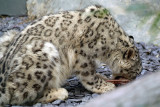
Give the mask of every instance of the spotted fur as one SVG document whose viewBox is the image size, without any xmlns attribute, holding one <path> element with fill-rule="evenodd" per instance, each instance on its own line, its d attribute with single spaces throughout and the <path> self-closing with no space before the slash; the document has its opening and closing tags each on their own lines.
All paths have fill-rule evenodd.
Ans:
<svg viewBox="0 0 160 107">
<path fill-rule="evenodd" d="M 22 32 L 18 33 L 13 38 L 5 39 L 3 42 L 4 36 L 1 39 L 0 46 L 2 46 L 0 49 L 2 50 L 0 60 L 0 105 L 12 104 L 13 105 L 22 105 L 40 102 L 46 103 L 58 99 L 62 100 L 68 97 L 68 91 L 61 87 L 65 80 L 73 74 L 76 74 L 85 88 L 93 92 L 98 93 L 104 93 L 111 90 L 115 88 L 114 84 L 105 81 L 107 78 L 95 72 L 97 66 L 97 62 L 102 62 L 108 65 L 112 70 L 113 79 L 118 76 L 122 76 L 131 80 L 135 78 L 141 71 L 141 61 L 139 57 L 138 51 L 134 44 L 133 38 L 127 35 L 110 14 L 107 9 L 99 6 L 90 6 L 84 10 L 80 11 L 76 11 L 62 12 L 53 15 L 45 16 L 36 22 L 34 22 L 26 27 Z M 2 45 L 6 43 L 8 45 Z"/>
</svg>

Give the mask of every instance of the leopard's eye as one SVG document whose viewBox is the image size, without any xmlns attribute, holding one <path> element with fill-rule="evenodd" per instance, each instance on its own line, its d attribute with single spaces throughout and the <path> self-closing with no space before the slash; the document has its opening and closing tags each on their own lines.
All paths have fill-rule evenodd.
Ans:
<svg viewBox="0 0 160 107">
<path fill-rule="evenodd" d="M 134 40 L 134 37 L 133 36 L 129 36 L 129 38 Z"/>
</svg>

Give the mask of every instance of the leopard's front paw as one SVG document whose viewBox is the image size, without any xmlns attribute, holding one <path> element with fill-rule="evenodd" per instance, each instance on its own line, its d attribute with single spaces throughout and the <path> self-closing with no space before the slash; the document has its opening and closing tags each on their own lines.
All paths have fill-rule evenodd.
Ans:
<svg viewBox="0 0 160 107">
<path fill-rule="evenodd" d="M 103 85 L 103 87 L 101 89 L 101 93 L 103 93 L 111 91 L 115 89 L 115 85 L 112 83 L 108 82 L 107 81 L 105 85 Z"/>
<path fill-rule="evenodd" d="M 55 100 L 59 100 L 57 99 L 62 100 L 64 100 L 68 98 L 68 91 L 66 89 L 62 88 L 60 88 L 56 89 L 46 90 L 46 91 L 43 97 L 36 102 L 45 103 L 49 103 Z"/>
<path fill-rule="evenodd" d="M 56 94 L 58 94 L 57 98 L 61 100 L 64 100 L 68 98 L 68 92 L 65 88 L 61 88 L 57 91 L 58 93 Z"/>
</svg>

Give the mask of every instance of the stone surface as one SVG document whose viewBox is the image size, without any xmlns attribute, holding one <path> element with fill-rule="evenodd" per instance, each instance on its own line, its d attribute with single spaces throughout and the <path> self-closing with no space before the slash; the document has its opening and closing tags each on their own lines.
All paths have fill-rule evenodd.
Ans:
<svg viewBox="0 0 160 107">
<path fill-rule="evenodd" d="M 145 76 L 124 86 L 117 89 L 107 94 L 102 95 L 90 101 L 86 104 L 79 107 L 160 107 L 160 87 L 159 80 L 160 82 L 159 74 L 160 76 L 160 71 L 155 73 L 154 73 L 150 75 Z"/>
<path fill-rule="evenodd" d="M 15 16 L 22 16 L 27 15 L 26 0 L 0 0 L 0 15 L 4 15 Z"/>
<path fill-rule="evenodd" d="M 96 94 L 88 91 L 83 87 L 77 79 L 77 78 L 73 76 L 67 80 L 65 85 L 63 87 L 67 89 L 69 92 L 69 98 L 64 101 L 58 100 L 48 104 L 41 104 L 39 103 L 32 106 L 34 107 L 72 107 L 77 106 L 81 104 L 84 104 L 90 100 L 100 95 L 101 94 Z M 138 47 L 140 54 L 142 60 L 143 70 L 140 76 L 136 78 L 139 78 L 150 73 L 157 72 L 159 69 L 160 71 L 160 47 L 156 46 L 152 44 L 148 45 L 142 42 L 138 42 L 140 43 L 136 43 L 137 48 Z M 20 31 L 24 29 L 30 22 L 28 22 L 27 17 L 22 17 L 18 18 L 12 17 L 6 18 L 0 18 L 0 35 L 1 35 L 8 30 L 12 29 L 16 29 Z M 99 68 L 96 71 L 103 74 L 107 76 L 110 76 L 110 72 L 111 70 L 105 66 L 103 66 Z M 21 107 L 19 106 L 13 106 L 16 107 Z"/>
</svg>

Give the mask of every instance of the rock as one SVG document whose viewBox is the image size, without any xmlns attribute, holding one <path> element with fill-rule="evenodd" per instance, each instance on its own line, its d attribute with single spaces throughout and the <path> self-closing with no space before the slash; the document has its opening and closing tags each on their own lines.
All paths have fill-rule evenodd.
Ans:
<svg viewBox="0 0 160 107">
<path fill-rule="evenodd" d="M 68 99 L 69 102 L 81 102 L 81 99 Z"/>
<path fill-rule="evenodd" d="M 92 96 L 85 96 L 82 100 L 83 102 L 87 102 L 91 97 Z"/>
<path fill-rule="evenodd" d="M 158 73 L 153 73 L 150 75 L 144 76 L 144 77 L 132 82 L 132 83 L 129 84 L 119 88 L 115 90 L 108 93 L 109 94 L 104 94 L 90 101 L 86 104 L 79 107 L 159 107 L 160 105 L 160 83 L 159 85 L 160 77 L 159 79 L 160 72 L 156 72 Z"/>
<path fill-rule="evenodd" d="M 50 14 L 56 13 L 60 11 L 73 10 L 79 10 L 88 6 L 88 4 L 89 6 L 91 2 L 90 1 L 92 0 L 87 1 L 89 0 L 78 0 L 74 1 L 66 0 L 41 0 L 42 1 L 36 0 L 27 0 L 27 5 L 28 15 L 30 18 L 41 17 L 45 15 Z"/>
<path fill-rule="evenodd" d="M 40 103 L 38 103 L 33 106 L 34 107 L 41 107 L 43 105 Z"/>
<path fill-rule="evenodd" d="M 63 103 L 58 106 L 60 107 L 66 107 L 66 105 L 67 104 Z"/>
<path fill-rule="evenodd" d="M 55 100 L 55 101 L 51 103 L 57 105 L 58 105 L 63 101 L 61 100 Z"/>
<path fill-rule="evenodd" d="M 26 0 L 13 0 L 15 1 L 11 0 L 7 0 L 3 1 L 1 0 L 0 3 L 0 15 L 4 15 L 15 16 L 22 16 L 27 15 L 26 2 Z"/>
<path fill-rule="evenodd" d="M 144 75 L 149 73 L 150 72 L 146 70 L 142 70 L 141 75 Z"/>
<path fill-rule="evenodd" d="M 82 93 L 79 94 L 74 96 L 80 98 L 81 98 L 85 96 L 86 95 L 82 95 L 84 94 Z"/>
<path fill-rule="evenodd" d="M 94 98 L 100 95 L 96 93 L 95 93 L 91 95 L 93 96 L 92 97 Z"/>
<path fill-rule="evenodd" d="M 46 104 L 44 104 L 40 107 L 53 107 L 53 105 L 50 103 Z M 54 107 L 55 107 L 56 106 L 54 106 Z"/>
</svg>

